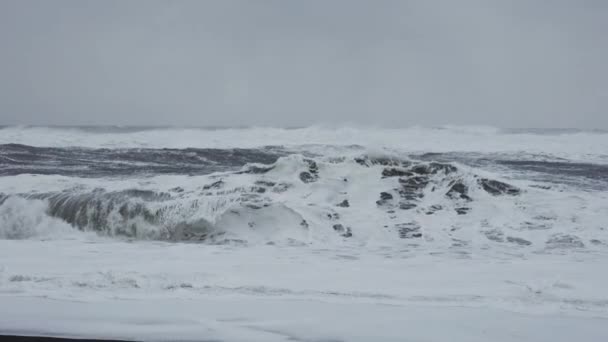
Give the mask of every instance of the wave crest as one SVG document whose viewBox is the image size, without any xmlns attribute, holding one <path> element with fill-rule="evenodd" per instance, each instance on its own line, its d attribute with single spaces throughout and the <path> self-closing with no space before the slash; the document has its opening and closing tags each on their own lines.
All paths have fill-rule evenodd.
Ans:
<svg viewBox="0 0 608 342">
<path fill-rule="evenodd" d="M 603 246 L 602 229 L 596 218 L 606 213 L 594 192 L 572 196 L 552 187 L 523 181 L 504 180 L 493 174 L 456 163 L 403 159 L 392 155 L 372 154 L 341 158 L 304 156 L 292 154 L 279 159 L 273 164 L 248 164 L 240 170 L 183 178 L 180 186 L 163 187 L 163 180 L 139 182 L 139 187 L 112 190 L 80 185 L 53 192 L 11 194 L 2 205 L 3 238 L 23 238 L 36 236 L 48 226 L 71 227 L 104 235 L 140 239 L 207 242 L 236 241 L 259 242 L 291 241 L 332 243 L 347 239 L 361 243 L 405 243 L 409 245 L 434 245 L 443 248 L 471 248 L 472 244 L 489 245 L 494 244 L 525 249 L 538 249 L 573 246 Z M 564 234 L 581 243 L 556 243 Z"/>
<path fill-rule="evenodd" d="M 0 202 L 0 238 L 5 239 L 21 239 L 57 237 L 59 235 L 71 234 L 75 230 L 67 223 L 59 218 L 52 217 L 47 214 L 48 202 L 41 200 L 30 200 L 18 197 L 9 197 Z"/>
</svg>

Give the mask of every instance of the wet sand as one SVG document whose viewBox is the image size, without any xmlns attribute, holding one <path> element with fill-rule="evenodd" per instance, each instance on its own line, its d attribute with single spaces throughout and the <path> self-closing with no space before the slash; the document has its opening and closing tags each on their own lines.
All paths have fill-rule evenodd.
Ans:
<svg viewBox="0 0 608 342">
<path fill-rule="evenodd" d="M 59 337 L 33 336 L 28 336 L 6 335 L 0 335 L 0 341 L 5 342 L 131 342 L 133 341 L 118 340 L 110 339 L 112 340 L 90 339 L 71 338 Z"/>
</svg>

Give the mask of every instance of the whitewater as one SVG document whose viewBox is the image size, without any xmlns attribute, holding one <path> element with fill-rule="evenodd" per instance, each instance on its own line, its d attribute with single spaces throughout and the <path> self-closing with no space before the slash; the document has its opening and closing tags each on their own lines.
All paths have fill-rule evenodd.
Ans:
<svg viewBox="0 0 608 342">
<path fill-rule="evenodd" d="M 608 339 L 608 277 L 604 271 L 608 264 L 608 132 L 575 130 L 509 130 L 480 126 L 413 127 L 400 129 L 320 126 L 300 128 L 42 127 L 0 126 L 0 333 L 143 340 L 274 341 L 564 341 L 604 341 Z"/>
</svg>

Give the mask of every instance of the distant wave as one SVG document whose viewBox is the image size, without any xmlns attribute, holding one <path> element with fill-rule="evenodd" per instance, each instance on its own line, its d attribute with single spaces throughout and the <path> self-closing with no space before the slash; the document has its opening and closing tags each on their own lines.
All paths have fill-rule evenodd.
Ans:
<svg viewBox="0 0 608 342">
<path fill-rule="evenodd" d="M 233 128 L 211 129 L 183 128 L 124 128 L 118 127 L 102 128 L 6 127 L 0 130 L 0 144 L 16 144 L 39 147 L 78 147 L 115 149 L 138 148 L 164 148 L 175 149 L 198 148 L 202 149 L 257 148 L 268 146 L 281 146 L 294 149 L 316 145 L 334 149 L 342 147 L 359 146 L 369 149 L 388 149 L 406 153 L 448 152 L 511 153 L 543 154 L 552 158 L 583 162 L 608 163 L 608 133 L 597 131 L 558 131 L 554 134 L 547 131 L 521 130 L 517 131 L 475 126 L 448 126 L 435 128 L 413 127 L 401 129 L 315 126 L 311 127 L 287 129 L 262 127 L 254 128 Z"/>
<path fill-rule="evenodd" d="M 216 172 L 236 171 L 246 164 L 252 163 L 269 164 L 276 162 L 278 158 L 295 154 L 302 154 L 312 158 L 324 156 L 339 159 L 351 158 L 363 152 L 371 153 L 369 149 L 357 145 L 338 147 L 323 145 L 310 145 L 288 148 L 277 146 L 268 146 L 257 148 L 230 148 L 226 149 L 210 148 L 111 148 L 55 147 L 39 147 L 17 144 L 0 144 L 0 176 L 13 176 L 22 174 L 55 175 L 82 177 L 146 177 L 160 175 L 204 175 Z M 583 187 L 603 189 L 608 187 L 608 165 L 577 162 L 545 154 L 518 153 L 470 153 L 464 152 L 398 153 L 393 150 L 393 157 L 425 161 L 457 162 L 472 167 L 501 172 L 508 172 L 511 176 Z M 377 150 L 381 154 L 389 152 L 385 150 Z"/>
</svg>

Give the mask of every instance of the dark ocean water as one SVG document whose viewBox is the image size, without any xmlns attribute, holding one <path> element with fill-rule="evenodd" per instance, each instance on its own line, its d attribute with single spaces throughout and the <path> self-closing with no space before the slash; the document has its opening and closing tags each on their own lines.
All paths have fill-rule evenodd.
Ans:
<svg viewBox="0 0 608 342">
<path fill-rule="evenodd" d="M 236 170 L 249 163 L 273 164 L 280 156 L 287 154 L 277 148 L 272 147 L 256 149 L 199 149 L 195 148 L 181 149 L 144 149 L 138 148 L 116 149 L 109 149 L 38 147 L 14 144 L 0 145 L 0 176 L 10 176 L 22 174 L 31 174 L 58 175 L 84 177 L 109 177 L 172 174 L 195 175 L 209 174 L 214 172 Z"/>
<path fill-rule="evenodd" d="M 235 171 L 250 163 L 267 164 L 275 163 L 279 157 L 296 152 L 275 146 L 245 149 L 212 149 L 190 148 L 183 149 L 121 148 L 37 147 L 17 144 L 0 144 L 0 176 L 12 176 L 22 174 L 57 175 L 81 177 L 137 177 L 169 174 L 178 175 L 202 175 L 226 171 Z M 403 157 L 421 161 L 458 162 L 468 166 L 493 170 L 501 170 L 515 177 L 571 185 L 579 185 L 590 188 L 604 189 L 608 187 L 608 165 L 601 164 L 574 162 L 563 160 L 540 160 L 506 154 L 452 153 L 428 153 L 420 155 L 408 155 Z"/>
</svg>

